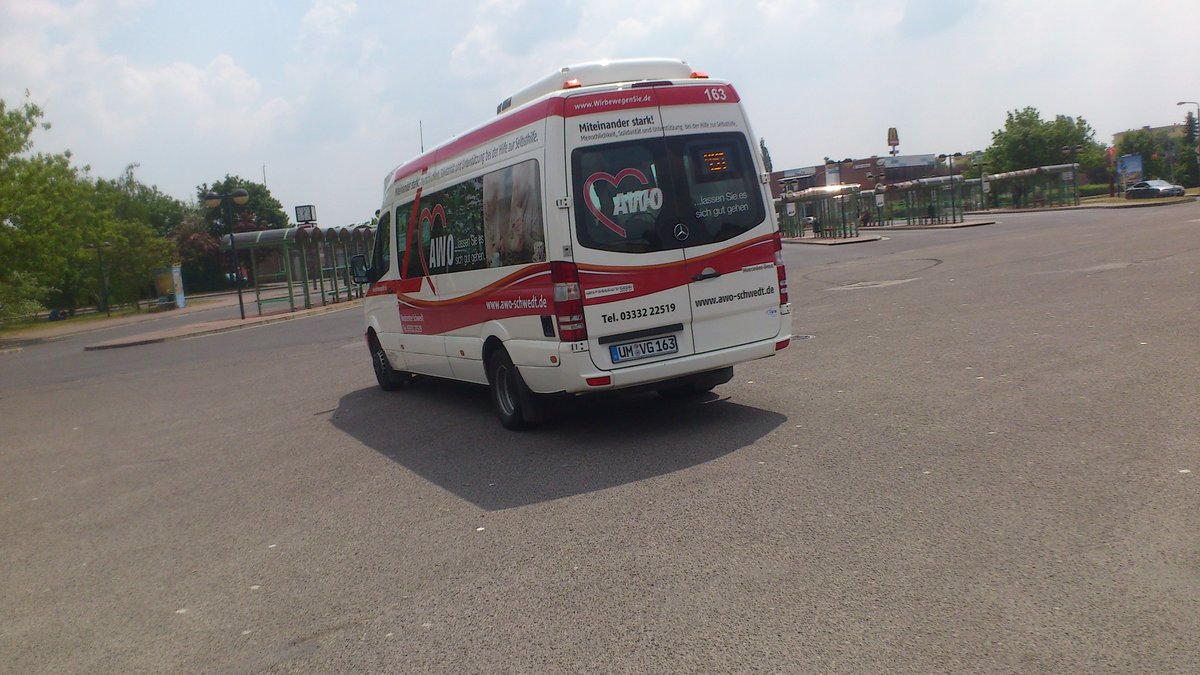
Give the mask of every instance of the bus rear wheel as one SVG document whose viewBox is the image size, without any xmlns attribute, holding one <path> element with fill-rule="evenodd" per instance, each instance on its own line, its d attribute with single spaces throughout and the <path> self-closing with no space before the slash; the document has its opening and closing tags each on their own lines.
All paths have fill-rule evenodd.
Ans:
<svg viewBox="0 0 1200 675">
<path fill-rule="evenodd" d="M 535 394 L 529 390 L 507 352 L 500 348 L 488 361 L 488 378 L 492 402 L 501 423 L 506 428 L 512 430 L 524 429 L 541 420 L 541 410 Z"/>
</svg>

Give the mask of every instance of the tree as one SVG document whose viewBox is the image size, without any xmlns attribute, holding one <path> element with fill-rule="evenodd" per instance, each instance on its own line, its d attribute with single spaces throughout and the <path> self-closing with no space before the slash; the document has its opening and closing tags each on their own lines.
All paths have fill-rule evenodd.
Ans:
<svg viewBox="0 0 1200 675">
<path fill-rule="evenodd" d="M 108 223 L 104 235 L 112 245 L 106 264 L 109 280 L 110 302 L 137 305 L 142 299 L 155 297 L 156 293 L 153 287 L 153 275 L 155 270 L 166 267 L 175 259 L 176 251 L 171 241 L 158 235 L 148 223 L 129 220 L 116 220 Z"/>
<path fill-rule="evenodd" d="M 1121 137 L 1116 147 L 1118 155 L 1140 154 L 1142 159 L 1142 174 L 1144 178 L 1160 178 L 1175 180 L 1172 170 L 1181 174 L 1185 165 L 1168 159 L 1169 152 L 1174 152 L 1176 158 L 1183 159 L 1183 154 L 1178 152 L 1179 141 L 1170 139 L 1165 131 L 1154 132 L 1149 127 L 1125 132 Z"/>
<path fill-rule="evenodd" d="M 174 229 L 171 236 L 175 244 L 180 261 L 184 288 L 196 290 L 215 290 L 223 288 L 226 282 L 224 275 L 228 268 L 228 264 L 221 252 L 218 238 L 209 233 L 209 225 L 198 210 L 185 216 L 183 221 Z"/>
<path fill-rule="evenodd" d="M 26 91 L 26 102 L 19 108 L 11 108 L 0 98 L 0 168 L 11 158 L 32 147 L 32 132 L 37 128 L 50 129 L 50 124 L 37 122 L 43 117 L 43 112 L 40 108 L 29 101 L 29 92 Z"/>
<path fill-rule="evenodd" d="M 153 224 L 163 227 L 185 206 L 135 181 L 131 165 L 122 180 L 92 180 L 88 167 L 75 168 L 69 151 L 59 154 L 25 154 L 33 148 L 32 133 L 40 126 L 41 110 L 27 100 L 22 108 L 11 109 L 0 100 L 0 287 L 6 314 L 51 306 L 74 310 L 92 298 L 99 307 L 105 294 L 98 256 L 103 256 L 110 300 L 134 303 L 149 293 L 152 270 L 173 260 L 174 249 Z"/>
<path fill-rule="evenodd" d="M 1187 167 L 1184 177 L 1185 184 L 1189 186 L 1200 186 L 1200 148 L 1196 147 L 1200 130 L 1196 116 L 1189 110 L 1185 119 L 1185 133 L 1183 153 L 1185 166 Z"/>
<path fill-rule="evenodd" d="M 139 182 L 133 174 L 139 165 L 135 163 L 127 166 L 121 178 L 114 180 L 98 180 L 97 186 L 104 199 L 109 202 L 118 218 L 145 223 L 161 236 L 166 237 L 183 219 L 190 207 L 183 202 L 163 193 L 155 186 L 149 186 Z"/>
<path fill-rule="evenodd" d="M 210 185 L 206 183 L 197 187 L 197 198 L 206 215 L 209 225 L 209 233 L 218 238 L 229 233 L 229 226 L 220 207 L 209 209 L 203 205 L 205 195 L 210 191 L 220 194 L 228 194 L 240 187 L 249 192 L 249 200 L 244 206 L 236 207 L 235 222 L 235 231 L 250 231 L 288 227 L 290 221 L 280 202 L 272 196 L 268 188 L 264 185 L 226 174 L 225 178 Z"/>
<path fill-rule="evenodd" d="M 24 270 L 18 258 L 22 247 L 19 223 L 13 219 L 20 193 L 18 175 L 24 163 L 18 155 L 32 148 L 32 134 L 39 126 L 48 130 L 49 124 L 38 123 L 43 114 L 40 108 L 29 101 L 29 93 L 26 91 L 26 100 L 22 106 L 13 109 L 0 99 L 0 320 L 33 313 L 43 308 L 48 291 L 36 276 Z"/>
<path fill-rule="evenodd" d="M 0 268 L 27 273 L 36 280 L 36 285 L 48 289 L 46 299 L 54 306 L 73 310 L 87 299 L 85 284 L 88 274 L 86 244 L 101 241 L 100 227 L 104 218 L 94 197 L 94 186 L 70 162 L 70 153 L 52 155 L 39 154 L 26 158 L 11 158 L 8 179 L 0 192 L 4 193 L 4 242 L 0 244 Z"/>
<path fill-rule="evenodd" d="M 760 151 L 762 156 L 762 160 L 767 173 L 771 173 L 773 170 L 773 165 L 769 151 L 765 143 L 765 139 L 760 138 Z"/>
<path fill-rule="evenodd" d="M 1104 147 L 1095 141 L 1095 132 L 1082 117 L 1076 118 L 1060 115 L 1049 121 L 1043 121 L 1035 108 L 1027 107 L 1021 110 L 1007 112 L 1005 127 L 992 133 L 992 143 L 985 151 L 985 160 L 990 174 L 1035 167 L 1068 163 L 1072 161 L 1071 152 L 1064 153 L 1063 148 L 1080 148 L 1074 156 L 1084 174 L 1105 166 Z"/>
<path fill-rule="evenodd" d="M 0 327 L 8 321 L 20 317 L 32 315 L 44 309 L 44 303 L 49 290 L 40 286 L 34 276 L 26 272 L 14 271 L 8 274 L 6 279 L 0 283 Z"/>
</svg>

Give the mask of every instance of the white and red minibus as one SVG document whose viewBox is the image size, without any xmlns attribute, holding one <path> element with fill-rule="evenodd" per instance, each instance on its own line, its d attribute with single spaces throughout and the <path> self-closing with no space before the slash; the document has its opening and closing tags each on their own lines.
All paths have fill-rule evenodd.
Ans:
<svg viewBox="0 0 1200 675">
<path fill-rule="evenodd" d="M 540 420 L 540 397 L 650 386 L 665 394 L 708 390 L 731 379 L 733 364 L 770 356 L 790 343 L 790 310 L 780 236 L 761 161 L 737 91 L 729 82 L 709 78 L 678 59 L 638 59 L 569 66 L 513 95 L 499 106 L 497 116 L 387 173 L 372 259 L 359 256 L 351 263 L 357 282 L 370 284 L 365 301 L 366 338 L 380 387 L 391 390 L 407 386 L 417 374 L 488 384 L 501 423 L 514 430 Z"/>
</svg>

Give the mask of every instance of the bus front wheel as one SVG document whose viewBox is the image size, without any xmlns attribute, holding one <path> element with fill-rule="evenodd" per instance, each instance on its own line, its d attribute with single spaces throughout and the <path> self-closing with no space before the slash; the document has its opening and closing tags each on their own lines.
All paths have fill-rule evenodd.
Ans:
<svg viewBox="0 0 1200 675">
<path fill-rule="evenodd" d="M 392 391 L 402 389 L 410 385 L 414 376 L 410 373 L 394 370 L 391 365 L 386 353 L 376 337 L 372 334 L 369 344 L 371 352 L 373 369 L 379 386 L 383 391 Z"/>
</svg>

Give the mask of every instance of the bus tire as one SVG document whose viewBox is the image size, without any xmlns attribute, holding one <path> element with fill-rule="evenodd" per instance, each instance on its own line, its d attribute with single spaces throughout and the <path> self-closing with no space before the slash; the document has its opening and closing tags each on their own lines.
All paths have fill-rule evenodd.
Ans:
<svg viewBox="0 0 1200 675">
<path fill-rule="evenodd" d="M 535 394 L 529 390 L 505 349 L 498 349 L 488 361 L 488 380 L 492 402 L 501 423 L 506 428 L 512 430 L 522 430 L 541 420 L 540 406 Z"/>
<path fill-rule="evenodd" d="M 379 386 L 383 391 L 393 391 L 405 388 L 412 384 L 413 374 L 393 369 L 385 351 L 376 337 L 372 335 L 369 342 L 371 351 L 373 369 Z"/>
</svg>

